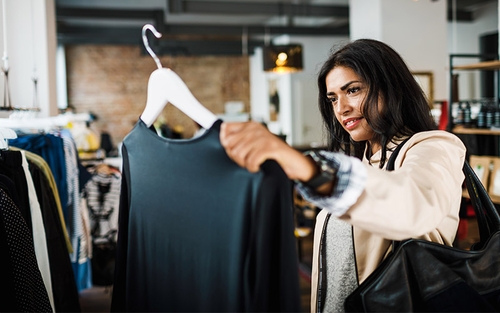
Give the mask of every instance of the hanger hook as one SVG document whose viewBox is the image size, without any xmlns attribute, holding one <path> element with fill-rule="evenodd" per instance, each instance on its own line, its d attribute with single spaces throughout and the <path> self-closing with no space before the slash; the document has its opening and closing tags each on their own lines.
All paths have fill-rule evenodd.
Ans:
<svg viewBox="0 0 500 313">
<path fill-rule="evenodd" d="M 145 24 L 142 29 L 142 37 L 144 45 L 146 49 L 156 63 L 159 69 L 161 69 L 162 65 L 159 59 L 152 49 L 150 48 L 146 34 L 146 32 L 148 29 L 157 37 L 155 38 L 159 38 L 163 35 L 162 34 L 158 32 L 154 26 L 150 24 Z"/>
</svg>

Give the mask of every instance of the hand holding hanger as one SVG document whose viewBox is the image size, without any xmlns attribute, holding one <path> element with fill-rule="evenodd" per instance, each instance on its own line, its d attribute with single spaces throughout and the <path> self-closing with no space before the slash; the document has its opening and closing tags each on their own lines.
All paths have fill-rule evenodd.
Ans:
<svg viewBox="0 0 500 313">
<path fill-rule="evenodd" d="M 162 36 L 151 24 L 145 24 L 142 30 L 143 41 L 146 49 L 156 62 L 158 69 L 153 72 L 149 79 L 148 86 L 147 101 L 145 109 L 140 118 L 148 127 L 152 125 L 161 113 L 167 103 L 171 103 L 196 122 L 206 129 L 210 128 L 217 119 L 217 116 L 211 112 L 205 107 L 195 98 L 181 78 L 175 72 L 168 68 L 163 68 L 158 58 L 149 46 L 146 35 L 146 30 L 150 29 L 157 38 Z"/>
</svg>

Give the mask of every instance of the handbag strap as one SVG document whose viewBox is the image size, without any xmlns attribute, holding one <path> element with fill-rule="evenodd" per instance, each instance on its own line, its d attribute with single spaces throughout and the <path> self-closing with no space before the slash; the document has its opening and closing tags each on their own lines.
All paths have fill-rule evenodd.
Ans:
<svg viewBox="0 0 500 313">
<path fill-rule="evenodd" d="M 395 160 L 397 157 L 399 153 L 399 152 L 404 145 L 411 137 L 411 136 L 404 140 L 399 144 L 397 146 L 392 153 L 387 163 L 386 168 L 387 171 L 393 171 L 394 169 Z"/>
<path fill-rule="evenodd" d="M 475 212 L 478 225 L 480 239 L 478 243 L 475 243 L 471 249 L 478 250 L 484 246 L 492 234 L 499 230 L 500 230 L 500 216 L 488 193 L 478 177 L 467 161 L 465 160 L 463 170 L 465 177 L 466 186 Z"/>
<path fill-rule="evenodd" d="M 399 152 L 404 145 L 411 137 L 412 136 L 410 136 L 397 145 L 397 146 L 392 153 L 387 163 L 386 168 L 387 171 L 394 171 L 395 161 L 399 153 Z M 392 243 L 392 251 L 396 251 L 397 248 L 401 245 L 401 241 L 393 240 Z"/>
<path fill-rule="evenodd" d="M 492 234 L 499 230 L 500 230 L 500 215 L 496 207 L 493 203 L 488 193 L 478 177 L 467 161 L 465 159 L 463 168 L 463 172 L 465 176 L 465 183 L 477 218 L 480 240 L 471 247 L 472 250 L 479 250 L 484 246 Z M 411 136 L 400 143 L 395 149 L 389 159 L 386 168 L 387 172 L 394 170 L 394 164 L 398 154 L 402 147 L 411 137 Z M 402 242 L 393 240 L 392 244 L 394 252 L 401 243 Z"/>
</svg>

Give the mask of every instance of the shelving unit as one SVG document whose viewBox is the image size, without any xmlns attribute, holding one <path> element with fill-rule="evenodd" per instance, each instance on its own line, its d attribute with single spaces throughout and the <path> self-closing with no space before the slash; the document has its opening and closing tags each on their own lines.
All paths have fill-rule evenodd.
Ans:
<svg viewBox="0 0 500 313">
<path fill-rule="evenodd" d="M 494 71 L 494 97 L 497 107 L 499 106 L 499 99 L 498 84 L 499 80 L 500 60 L 498 60 L 498 55 L 484 54 L 450 54 L 449 59 L 449 73 L 450 85 L 449 96 L 448 121 L 447 130 L 455 133 L 455 126 L 452 113 L 453 99 L 453 87 L 452 89 L 453 76 L 456 71 L 469 71 L 473 70 L 490 71 Z M 467 134 L 499 135 L 500 132 L 488 130 L 489 129 L 472 129 L 458 128 L 457 131 L 463 131 L 459 133 Z M 472 63 L 464 65 L 453 65 L 456 58 L 472 58 L 476 59 L 487 58 L 495 58 L 496 60 L 487 61 Z"/>
<path fill-rule="evenodd" d="M 458 134 L 482 135 L 500 135 L 500 129 L 496 129 L 492 130 L 492 129 L 472 128 L 467 128 L 461 125 L 456 125 L 452 130 L 453 133 Z"/>
<path fill-rule="evenodd" d="M 498 109 L 499 107 L 499 86 L 500 60 L 498 60 L 498 55 L 466 54 L 451 54 L 449 61 L 450 70 L 449 71 L 450 87 L 447 130 L 453 133 L 463 135 L 477 135 L 500 136 L 500 129 L 489 129 L 465 127 L 464 125 L 455 125 L 453 118 L 453 90 L 452 86 L 454 73 L 458 71 L 470 71 L 474 70 L 485 71 L 494 71 L 494 100 Z M 457 58 L 494 59 L 495 60 L 472 63 L 464 65 L 454 65 L 454 60 Z M 497 205 L 500 205 L 500 199 L 492 197 L 492 201 Z M 467 190 L 463 190 L 462 195 L 465 198 L 470 198 Z M 497 153 L 500 157 L 500 152 Z"/>
<path fill-rule="evenodd" d="M 453 69 L 456 70 L 498 70 L 500 67 L 500 60 L 495 60 L 491 61 L 487 61 L 470 64 L 458 66 L 454 66 Z"/>
</svg>

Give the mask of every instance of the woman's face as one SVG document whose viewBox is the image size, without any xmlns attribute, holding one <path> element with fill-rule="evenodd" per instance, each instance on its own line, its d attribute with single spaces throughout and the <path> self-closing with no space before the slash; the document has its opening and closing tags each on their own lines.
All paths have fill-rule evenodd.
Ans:
<svg viewBox="0 0 500 313">
<path fill-rule="evenodd" d="M 344 129 L 348 132 L 354 141 L 370 141 L 374 135 L 374 131 L 368 124 L 361 112 L 361 108 L 363 101 L 367 95 L 368 89 L 366 85 L 356 73 L 350 68 L 342 66 L 337 66 L 332 69 L 326 77 L 326 84 L 327 96 L 331 103 L 335 116 Z"/>
</svg>

